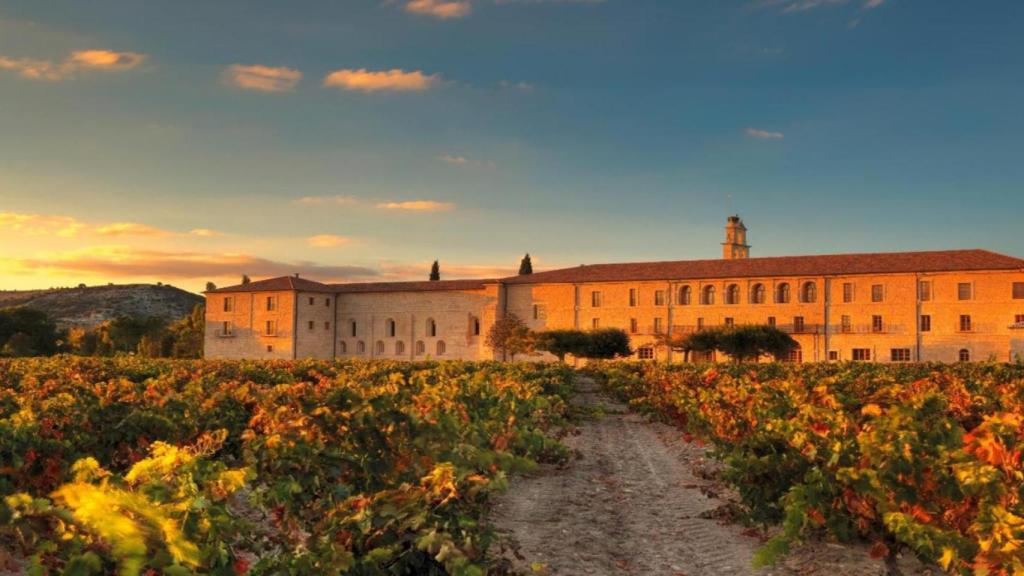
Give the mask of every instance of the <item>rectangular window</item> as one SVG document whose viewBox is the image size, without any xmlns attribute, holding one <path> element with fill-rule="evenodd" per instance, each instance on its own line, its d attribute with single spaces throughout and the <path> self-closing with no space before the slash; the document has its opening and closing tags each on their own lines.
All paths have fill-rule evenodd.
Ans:
<svg viewBox="0 0 1024 576">
<path fill-rule="evenodd" d="M 1013 299 L 1024 299 L 1024 282 L 1014 282 L 1012 289 L 1012 295 Z"/>
<path fill-rule="evenodd" d="M 852 321 L 850 315 L 842 315 L 841 318 L 841 322 L 840 331 L 843 333 L 848 333 L 852 332 Z"/>
<path fill-rule="evenodd" d="M 884 331 L 883 317 L 879 315 L 872 315 L 872 332 L 879 333 Z"/>
<path fill-rule="evenodd" d="M 273 345 L 267 345 L 266 347 L 266 351 L 269 353 L 273 352 L 274 350 L 274 349 Z"/>
<path fill-rule="evenodd" d="M 234 307 L 234 297 L 225 297 L 223 304 L 223 312 L 232 312 Z"/>
<path fill-rule="evenodd" d="M 843 303 L 849 303 L 854 301 L 854 284 L 849 282 L 843 284 Z"/>
<path fill-rule="evenodd" d="M 919 299 L 924 302 L 931 301 L 932 297 L 932 281 L 921 281 L 919 284 Z"/>
<path fill-rule="evenodd" d="M 973 287 L 972 283 L 958 283 L 958 300 L 962 301 L 971 300 L 973 297 Z"/>
<path fill-rule="evenodd" d="M 661 290 L 657 290 L 655 293 L 655 306 L 665 306 L 665 291 Z"/>
<path fill-rule="evenodd" d="M 592 291 L 591 295 L 592 307 L 601 307 L 601 292 L 597 291 Z"/>
<path fill-rule="evenodd" d="M 724 324 L 727 326 L 734 326 L 734 318 L 730 317 L 726 317 L 724 320 Z"/>
<path fill-rule="evenodd" d="M 538 319 L 540 318 L 539 309 L 540 309 L 539 305 L 535 304 L 534 303 L 532 313 L 533 311 L 533 319 L 537 320 Z"/>
<path fill-rule="evenodd" d="M 839 352 L 834 350 L 828 352 L 828 356 L 830 361 L 838 361 L 839 359 Z"/>
<path fill-rule="evenodd" d="M 1019 324 L 1024 323 L 1024 314 L 1018 314 L 1015 316 L 1015 320 L 1014 322 L 1015 324 Z"/>
<path fill-rule="evenodd" d="M 872 285 L 871 294 L 872 302 L 880 302 L 884 301 L 885 290 L 884 289 L 884 285 L 880 284 Z"/>
<path fill-rule="evenodd" d="M 772 316 L 769 316 L 767 320 L 767 325 L 771 327 L 776 327 L 777 323 L 776 317 Z"/>
<path fill-rule="evenodd" d="M 644 360 L 654 360 L 654 349 L 651 347 L 643 347 L 638 349 L 637 353 L 639 359 Z"/>
<path fill-rule="evenodd" d="M 962 332 L 970 332 L 972 329 L 972 320 L 970 315 L 961 315 L 959 322 L 959 330 Z"/>
<path fill-rule="evenodd" d="M 315 298 L 313 297 L 309 297 L 309 305 L 315 305 Z"/>
<path fill-rule="evenodd" d="M 324 325 L 325 330 L 330 330 L 330 322 L 325 320 Z"/>
<path fill-rule="evenodd" d="M 276 335 L 276 321 L 272 320 L 267 320 L 265 327 L 265 335 L 272 336 Z"/>
<path fill-rule="evenodd" d="M 638 304 L 638 298 L 637 289 L 631 288 L 629 291 L 629 307 L 636 307 Z"/>
<path fill-rule="evenodd" d="M 356 338 L 357 334 L 357 323 L 354 321 L 352 321 L 350 327 L 351 325 L 351 336 Z"/>
<path fill-rule="evenodd" d="M 659 334 L 663 333 L 663 319 L 659 317 L 654 319 L 654 333 Z"/>
<path fill-rule="evenodd" d="M 266 311 L 272 311 L 276 310 L 277 306 L 277 298 L 274 296 L 268 296 L 266 299 Z"/>
<path fill-rule="evenodd" d="M 931 332 L 931 315 L 922 315 L 920 318 L 920 332 Z"/>
<path fill-rule="evenodd" d="M 895 348 L 891 350 L 891 362 L 909 362 L 911 359 L 911 350 L 908 348 Z"/>
<path fill-rule="evenodd" d="M 793 320 L 793 329 L 795 333 L 804 333 L 805 327 L 804 317 L 800 316 L 796 316 Z"/>
<path fill-rule="evenodd" d="M 226 336 L 230 336 L 232 333 L 232 325 L 230 321 L 224 321 L 222 324 L 222 335 Z"/>
<path fill-rule="evenodd" d="M 315 325 L 314 321 L 309 321 L 308 324 L 308 328 L 309 330 L 313 330 Z"/>
<path fill-rule="evenodd" d="M 855 361 L 871 361 L 871 350 L 866 348 L 856 348 L 852 350 L 852 359 Z"/>
<path fill-rule="evenodd" d="M 593 318 L 592 321 L 592 329 L 596 330 L 600 328 L 600 319 L 598 318 Z"/>
<path fill-rule="evenodd" d="M 630 321 L 630 333 L 634 334 L 638 333 L 639 329 L 638 328 L 638 320 L 635 318 L 631 318 Z"/>
<path fill-rule="evenodd" d="M 697 329 L 700 330 L 704 328 L 704 317 L 703 319 L 702 317 L 697 319 Z"/>
<path fill-rule="evenodd" d="M 325 306 L 330 308 L 331 302 L 330 298 L 325 298 Z"/>
</svg>

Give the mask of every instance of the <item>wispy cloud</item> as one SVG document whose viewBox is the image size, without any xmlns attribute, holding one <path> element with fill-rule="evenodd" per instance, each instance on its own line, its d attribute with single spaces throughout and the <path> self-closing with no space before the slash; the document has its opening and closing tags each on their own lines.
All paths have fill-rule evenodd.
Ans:
<svg viewBox="0 0 1024 576">
<path fill-rule="evenodd" d="M 192 236 L 209 238 L 224 235 L 218 232 L 207 229 L 194 229 L 188 232 L 175 232 L 135 222 L 90 223 L 71 217 L 59 215 L 31 214 L 22 213 L 0 212 L 0 232 L 7 231 L 23 237 L 44 236 L 53 236 L 61 238 L 69 238 L 84 235 L 90 235 L 102 237 L 154 237 L 158 238 Z"/>
<path fill-rule="evenodd" d="M 864 8 L 870 10 L 882 6 L 887 0 L 866 0 L 865 5 L 864 3 Z"/>
<path fill-rule="evenodd" d="M 307 244 L 312 247 L 319 248 L 335 248 L 347 244 L 351 241 L 350 238 L 331 234 L 322 234 L 320 235 L 313 236 L 307 239 Z"/>
<path fill-rule="evenodd" d="M 409 0 L 405 5 L 405 11 L 412 13 L 426 15 L 441 19 L 453 19 L 462 18 L 469 15 L 472 11 L 472 4 L 467 0 Z"/>
<path fill-rule="evenodd" d="M 325 281 L 340 280 L 363 280 L 379 277 L 379 271 L 369 267 L 324 265 L 306 261 L 284 262 L 266 259 L 246 254 L 220 254 L 197 252 L 182 252 L 138 249 L 127 246 L 92 246 L 76 250 L 46 253 L 29 258 L 12 258 L 0 259 L 0 270 L 13 274 L 28 274 L 44 272 L 55 274 L 85 274 L 107 278 L 152 278 L 200 279 L 234 277 L 246 274 L 256 277 L 271 277 L 298 273 Z"/>
<path fill-rule="evenodd" d="M 447 164 L 454 166 L 465 167 L 496 168 L 496 163 L 489 161 L 484 161 L 472 159 L 462 155 L 452 154 L 444 154 L 437 157 L 438 160 Z"/>
<path fill-rule="evenodd" d="M 296 204 L 308 206 L 339 205 L 339 206 L 348 205 L 354 205 L 359 203 L 359 199 L 351 196 L 343 195 L 334 195 L 332 196 L 306 196 L 295 200 Z"/>
<path fill-rule="evenodd" d="M 781 140 L 785 138 L 784 133 L 776 131 L 770 131 L 754 128 L 749 128 L 745 131 L 747 135 L 753 138 L 768 140 Z"/>
<path fill-rule="evenodd" d="M 383 209 L 390 210 L 413 211 L 428 212 L 449 211 L 455 209 L 456 205 L 453 203 L 449 203 L 426 200 L 417 200 L 413 201 L 387 202 L 378 203 L 377 207 Z"/>
<path fill-rule="evenodd" d="M 302 78 L 302 72 L 291 68 L 283 67 L 273 67 L 261 65 L 250 65 L 234 64 L 225 70 L 225 81 L 229 84 L 243 89 L 267 92 L 287 92 L 293 90 Z"/>
<path fill-rule="evenodd" d="M 425 91 L 441 83 L 441 77 L 436 74 L 426 74 L 421 71 L 406 71 L 398 69 L 379 71 L 345 69 L 332 72 L 325 77 L 323 83 L 324 87 L 334 87 L 350 91 L 356 91 L 369 93 L 390 91 L 401 92 Z"/>
<path fill-rule="evenodd" d="M 145 61 L 147 55 L 131 52 L 121 52 L 94 49 L 72 52 L 63 62 L 57 62 L 50 60 L 27 58 L 12 58 L 0 55 L 0 70 L 14 71 L 23 77 L 32 79 L 56 81 L 64 79 L 78 72 L 91 70 L 110 71 L 126 71 L 137 67 Z"/>
</svg>

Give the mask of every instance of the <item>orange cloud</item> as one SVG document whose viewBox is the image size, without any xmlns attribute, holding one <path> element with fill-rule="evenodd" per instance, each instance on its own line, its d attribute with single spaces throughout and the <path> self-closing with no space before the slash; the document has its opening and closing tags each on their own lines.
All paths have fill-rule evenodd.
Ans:
<svg viewBox="0 0 1024 576">
<path fill-rule="evenodd" d="M 409 12 L 430 16 L 441 19 L 450 19 L 461 18 L 469 15 L 472 11 L 472 6 L 468 0 L 409 0 L 405 6 L 405 10 Z"/>
<path fill-rule="evenodd" d="M 316 248 L 335 248 L 346 244 L 350 242 L 350 239 L 345 237 L 329 234 L 324 234 L 311 237 L 307 239 L 307 244 Z"/>
<path fill-rule="evenodd" d="M 209 238 L 223 235 L 221 233 L 207 229 L 194 229 L 187 233 L 174 232 L 135 222 L 119 222 L 98 224 L 84 222 L 68 216 L 0 212 L 0 231 L 6 230 L 22 236 L 52 236 L 67 238 L 82 235 L 95 235 L 109 237 L 133 236 L 140 237 L 167 237 L 189 235 Z"/>
<path fill-rule="evenodd" d="M 61 80 L 83 70 L 125 71 L 137 67 L 146 59 L 146 55 L 132 52 L 117 52 L 109 50 L 84 50 L 74 52 L 62 62 L 27 58 L 10 58 L 0 55 L 0 70 L 8 70 L 13 71 L 26 78 L 56 81 Z"/>
<path fill-rule="evenodd" d="M 378 203 L 377 207 L 382 209 L 393 210 L 418 211 L 432 212 L 453 210 L 456 206 L 454 203 L 447 203 L 425 200 L 417 200 L 415 201 L 389 202 Z"/>
<path fill-rule="evenodd" d="M 338 205 L 354 205 L 360 203 L 356 197 L 341 195 L 334 196 L 308 196 L 297 199 L 295 203 L 308 206 L 318 206 L 331 204 Z"/>
<path fill-rule="evenodd" d="M 95 229 L 96 233 L 102 236 L 135 236 L 164 237 L 174 235 L 171 232 L 150 226 L 142 224 L 130 222 L 118 222 L 99 226 Z"/>
<path fill-rule="evenodd" d="M 240 88 L 266 92 L 285 92 L 293 90 L 302 78 L 302 72 L 286 67 L 271 67 L 260 65 L 248 65 L 234 64 L 228 68 L 225 74 L 225 80 L 230 84 Z"/>
<path fill-rule="evenodd" d="M 441 77 L 437 75 L 427 75 L 420 71 L 413 71 L 409 72 L 398 69 L 383 71 L 371 71 L 364 69 L 354 70 L 346 69 L 333 72 L 325 77 L 323 83 L 324 87 L 336 87 L 344 90 L 366 92 L 366 93 L 388 91 L 408 92 L 428 90 L 441 82 Z"/>
</svg>

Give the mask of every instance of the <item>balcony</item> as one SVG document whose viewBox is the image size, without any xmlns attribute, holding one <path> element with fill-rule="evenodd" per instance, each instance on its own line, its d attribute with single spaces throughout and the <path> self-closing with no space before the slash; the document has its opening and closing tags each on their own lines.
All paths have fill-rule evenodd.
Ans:
<svg viewBox="0 0 1024 576">
<path fill-rule="evenodd" d="M 897 324 L 882 324 L 880 328 L 872 324 L 858 324 L 844 325 L 840 324 L 831 326 L 830 333 L 835 334 L 902 334 L 906 332 L 906 326 Z"/>
</svg>

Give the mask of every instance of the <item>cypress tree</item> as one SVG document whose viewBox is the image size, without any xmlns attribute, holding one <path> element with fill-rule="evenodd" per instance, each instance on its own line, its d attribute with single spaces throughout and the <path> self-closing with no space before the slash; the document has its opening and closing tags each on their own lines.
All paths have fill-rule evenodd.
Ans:
<svg viewBox="0 0 1024 576">
<path fill-rule="evenodd" d="M 440 274 L 439 261 L 435 260 L 432 265 L 429 278 L 430 281 L 440 281 Z"/>
<path fill-rule="evenodd" d="M 519 271 L 519 275 L 527 275 L 533 273 L 532 261 L 528 252 L 521 261 Z"/>
</svg>

